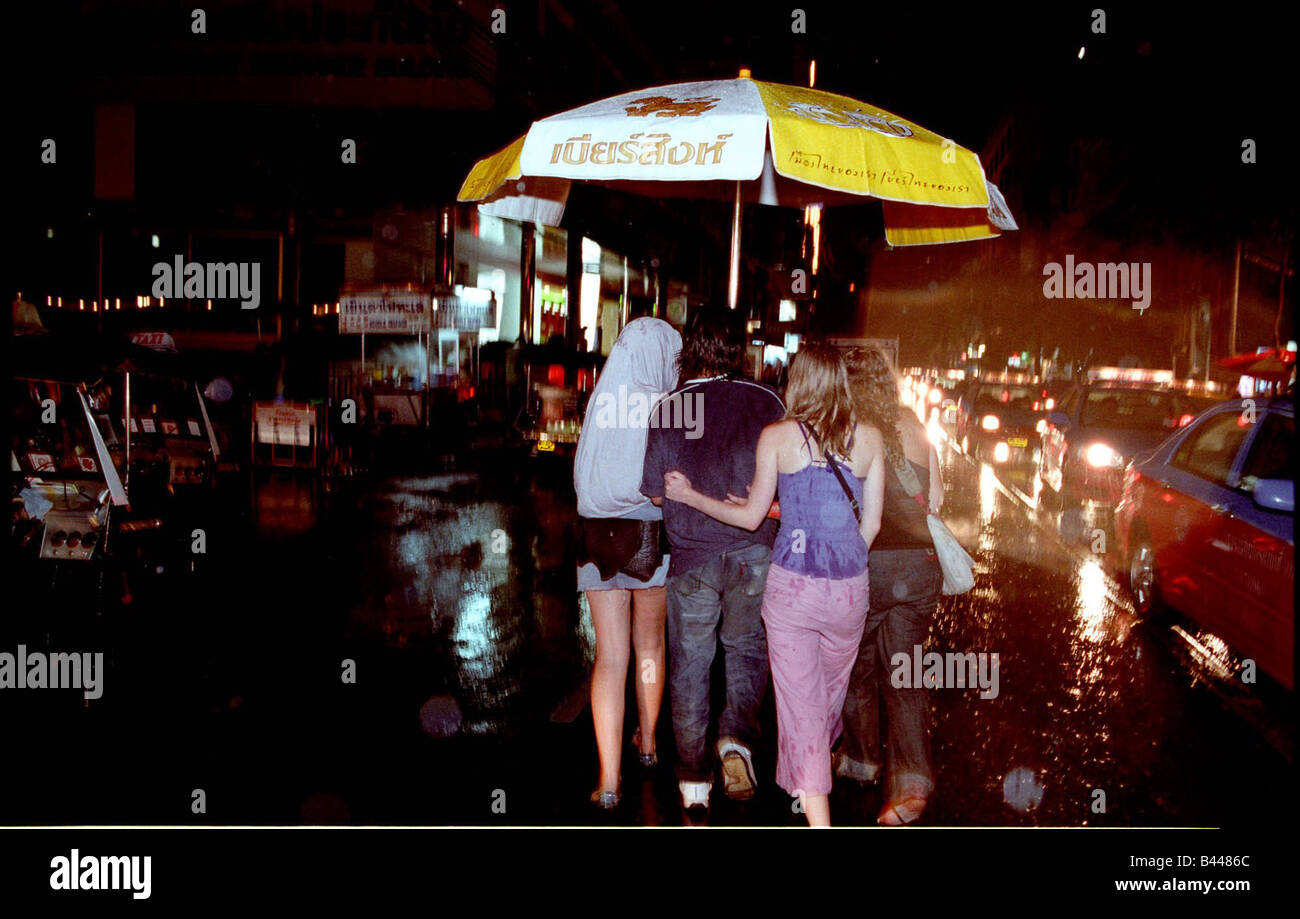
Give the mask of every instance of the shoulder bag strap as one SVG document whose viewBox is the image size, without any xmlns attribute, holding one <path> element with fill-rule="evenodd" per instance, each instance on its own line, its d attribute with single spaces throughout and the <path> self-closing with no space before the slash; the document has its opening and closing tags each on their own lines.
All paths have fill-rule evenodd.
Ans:
<svg viewBox="0 0 1300 919">
<path fill-rule="evenodd" d="M 900 464 L 891 464 L 905 492 L 928 511 L 929 505 L 923 493 L 919 479 L 904 455 Z"/>
<path fill-rule="evenodd" d="M 856 520 L 861 523 L 861 509 L 860 504 L 847 483 L 834 458 L 822 448 L 823 454 L 828 466 L 835 476 L 850 502 Z M 821 449 L 821 443 L 815 432 L 811 432 L 812 439 Z M 809 430 L 804 428 L 803 422 L 799 422 L 800 428 L 808 438 Z"/>
</svg>

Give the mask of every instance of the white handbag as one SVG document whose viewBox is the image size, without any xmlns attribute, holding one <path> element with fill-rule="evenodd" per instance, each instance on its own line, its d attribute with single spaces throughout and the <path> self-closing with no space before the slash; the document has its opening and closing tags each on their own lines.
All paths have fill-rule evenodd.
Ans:
<svg viewBox="0 0 1300 919">
<path fill-rule="evenodd" d="M 926 518 L 943 575 L 942 594 L 947 595 L 963 594 L 974 586 L 973 560 L 938 515 L 929 512 L 928 505 L 915 472 L 904 459 L 902 467 L 894 466 L 895 472 L 905 491 L 926 509 Z"/>
</svg>

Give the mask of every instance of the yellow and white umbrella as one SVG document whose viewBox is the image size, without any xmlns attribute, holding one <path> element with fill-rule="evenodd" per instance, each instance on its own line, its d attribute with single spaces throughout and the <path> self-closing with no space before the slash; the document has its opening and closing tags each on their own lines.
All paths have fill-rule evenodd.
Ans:
<svg viewBox="0 0 1300 919">
<path fill-rule="evenodd" d="M 864 197 L 881 198 L 887 242 L 895 247 L 986 239 L 1017 228 L 999 190 L 986 179 L 977 155 L 948 139 L 879 108 L 830 92 L 753 80 L 744 71 L 739 79 L 680 83 L 622 94 L 536 121 L 522 138 L 475 164 L 459 191 L 458 201 L 478 201 L 482 213 L 557 226 L 572 182 L 588 182 L 650 195 L 681 195 L 734 201 L 730 301 L 735 306 L 739 258 L 740 207 L 744 199 L 779 205 L 859 203 Z"/>
</svg>

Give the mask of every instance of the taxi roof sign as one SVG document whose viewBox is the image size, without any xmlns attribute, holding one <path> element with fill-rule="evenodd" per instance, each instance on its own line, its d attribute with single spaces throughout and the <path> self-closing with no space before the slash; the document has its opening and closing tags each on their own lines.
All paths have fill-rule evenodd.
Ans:
<svg viewBox="0 0 1300 919">
<path fill-rule="evenodd" d="M 1166 385 L 1174 382 L 1174 370 L 1166 369 L 1104 367 L 1096 367 L 1088 369 L 1087 374 L 1088 382 L 1111 382 L 1142 383 Z"/>
<path fill-rule="evenodd" d="M 131 333 L 130 340 L 135 345 L 159 351 L 178 352 L 173 336 L 165 331 L 142 330 Z"/>
</svg>

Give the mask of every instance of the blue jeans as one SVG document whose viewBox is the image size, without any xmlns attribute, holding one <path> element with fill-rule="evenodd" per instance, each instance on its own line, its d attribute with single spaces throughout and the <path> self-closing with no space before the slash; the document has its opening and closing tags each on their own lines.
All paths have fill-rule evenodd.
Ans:
<svg viewBox="0 0 1300 919">
<path fill-rule="evenodd" d="M 732 736 L 752 749 L 759 736 L 759 710 L 767 687 L 769 668 L 765 633 L 761 617 L 762 600 L 771 556 L 770 548 L 757 543 L 723 553 L 699 567 L 667 579 L 667 631 L 669 643 L 671 703 L 674 732 L 678 754 L 677 775 L 682 781 L 706 781 L 712 778 L 713 762 L 706 743 L 710 719 L 710 673 L 719 637 L 723 646 L 727 700 L 719 721 L 719 736 Z"/>
<path fill-rule="evenodd" d="M 902 549 L 898 550 L 873 550 L 870 554 L 870 609 L 862 638 L 858 659 L 852 672 L 843 711 L 844 737 L 842 751 L 852 762 L 853 772 L 862 779 L 872 780 L 879 774 L 881 763 L 880 699 L 883 694 L 888 721 L 885 736 L 887 795 L 892 802 L 911 797 L 928 797 L 934 786 L 929 730 L 929 706 L 925 688 L 895 688 L 891 679 L 893 655 L 903 652 L 910 660 L 915 645 L 924 645 L 942 593 L 942 570 L 932 549 Z"/>
</svg>

